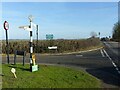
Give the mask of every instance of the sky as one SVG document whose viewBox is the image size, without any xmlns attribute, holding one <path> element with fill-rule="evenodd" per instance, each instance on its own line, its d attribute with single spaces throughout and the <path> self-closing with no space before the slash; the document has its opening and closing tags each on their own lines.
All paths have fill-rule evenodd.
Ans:
<svg viewBox="0 0 120 90">
<path fill-rule="evenodd" d="M 46 34 L 52 34 L 54 35 L 54 39 L 78 39 L 89 38 L 91 32 L 95 32 L 98 34 L 100 31 L 100 37 L 108 37 L 112 35 L 112 30 L 114 25 L 118 20 L 118 3 L 116 2 L 2 2 L 2 23 L 4 23 L 4 21 L 8 21 L 9 25 L 8 35 L 9 39 L 29 39 L 29 32 L 25 30 L 19 28 L 17 27 L 31 24 L 29 22 L 28 16 L 31 15 L 35 18 L 33 18 L 33 23 L 37 24 L 39 27 L 39 39 L 46 39 Z M 2 30 L 2 34 L 1 38 L 4 39 L 5 39 L 5 31 L 3 27 Z M 33 32 L 33 38 L 36 39 L 36 29 L 34 29 Z"/>
</svg>

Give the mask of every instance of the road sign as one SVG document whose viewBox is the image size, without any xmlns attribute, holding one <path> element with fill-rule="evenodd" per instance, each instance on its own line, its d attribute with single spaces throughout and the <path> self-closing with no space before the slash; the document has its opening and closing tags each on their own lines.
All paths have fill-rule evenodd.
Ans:
<svg viewBox="0 0 120 90">
<path fill-rule="evenodd" d="M 7 30 L 9 29 L 9 25 L 7 21 L 5 21 L 4 24 L 4 29 Z"/>
<path fill-rule="evenodd" d="M 7 21 L 5 21 L 3 26 L 6 32 L 6 51 L 8 64 L 9 64 L 9 50 L 8 37 L 8 32 L 7 32 L 9 28 L 9 25 Z"/>
<path fill-rule="evenodd" d="M 48 49 L 57 49 L 57 46 L 51 46 L 53 47 L 48 47 Z"/>
<path fill-rule="evenodd" d="M 16 70 L 13 68 L 11 70 L 12 73 L 15 73 Z"/>
<path fill-rule="evenodd" d="M 13 74 L 16 79 L 17 77 L 15 73 L 16 72 L 15 68 L 12 68 L 11 71 Z"/>
<path fill-rule="evenodd" d="M 53 34 L 46 34 L 46 39 L 48 40 L 52 40 L 53 38 Z"/>
</svg>

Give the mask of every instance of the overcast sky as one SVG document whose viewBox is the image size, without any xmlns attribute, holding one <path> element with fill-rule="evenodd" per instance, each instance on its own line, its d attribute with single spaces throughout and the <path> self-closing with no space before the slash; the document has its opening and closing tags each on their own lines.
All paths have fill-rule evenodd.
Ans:
<svg viewBox="0 0 120 90">
<path fill-rule="evenodd" d="M 101 33 L 101 37 L 107 37 L 112 35 L 112 29 L 114 25 L 118 20 L 118 3 L 116 2 L 71 2 L 26 2 L 2 2 L 2 22 L 3 24 L 5 20 L 8 21 L 9 25 L 9 29 L 8 31 L 9 35 L 9 39 L 29 39 L 29 32 L 18 28 L 19 26 L 28 25 L 29 25 L 28 15 L 33 15 L 34 19 L 33 20 L 34 23 L 39 25 L 39 39 L 44 39 L 46 38 L 46 34 L 53 34 L 55 39 L 74 39 L 89 38 L 92 31 L 96 32 L 98 34 L 99 31 Z M 5 31 L 2 27 L 2 39 L 5 39 Z M 33 30 L 34 40 L 36 37 L 35 30 Z"/>
</svg>

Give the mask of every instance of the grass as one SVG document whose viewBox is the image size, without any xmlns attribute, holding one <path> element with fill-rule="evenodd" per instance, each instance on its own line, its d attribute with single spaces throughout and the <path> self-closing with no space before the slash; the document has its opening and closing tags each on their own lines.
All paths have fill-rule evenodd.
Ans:
<svg viewBox="0 0 120 90">
<path fill-rule="evenodd" d="M 41 65 L 39 65 L 39 71 L 35 72 L 30 72 L 29 69 L 29 64 L 24 65 L 26 66 L 19 65 L 21 64 L 15 65 L 11 65 L 3 64 L 2 67 L 3 70 L 2 71 L 4 75 L 5 76 L 2 76 L 3 83 L 2 86 L 4 88 L 99 88 L 100 86 L 100 81 L 94 77 L 90 75 L 85 72 L 78 70 L 76 70 L 69 68 L 57 66 Z M 14 77 L 10 70 L 13 66 L 16 70 L 16 72 L 17 78 L 14 78 Z"/>
</svg>

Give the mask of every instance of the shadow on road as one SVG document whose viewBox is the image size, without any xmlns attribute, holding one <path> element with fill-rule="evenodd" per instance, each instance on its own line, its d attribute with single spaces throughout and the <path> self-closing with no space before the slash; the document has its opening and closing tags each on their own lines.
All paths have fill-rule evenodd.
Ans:
<svg viewBox="0 0 120 90">
<path fill-rule="evenodd" d="M 90 74 L 96 77 L 104 82 L 104 83 L 117 86 L 118 87 L 120 87 L 120 75 L 116 72 L 118 71 L 112 70 L 114 68 L 110 67 L 105 67 L 105 68 L 91 69 L 87 69 L 86 71 Z M 115 72 L 114 76 L 112 73 Z M 112 71 L 113 72 L 111 72 L 111 71 Z"/>
</svg>

